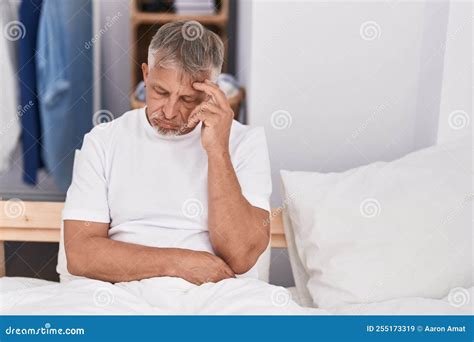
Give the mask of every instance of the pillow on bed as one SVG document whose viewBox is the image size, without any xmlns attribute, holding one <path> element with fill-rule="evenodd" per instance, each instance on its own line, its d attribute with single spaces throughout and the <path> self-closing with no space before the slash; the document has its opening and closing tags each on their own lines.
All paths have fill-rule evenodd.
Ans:
<svg viewBox="0 0 474 342">
<path fill-rule="evenodd" d="M 324 308 L 355 303 L 368 303 L 404 297 L 444 298 L 453 287 L 472 287 L 472 239 L 471 214 L 473 198 L 471 165 L 472 151 L 470 139 L 464 139 L 453 143 L 436 146 L 414 152 L 392 162 L 379 162 L 340 173 L 321 173 L 281 171 L 285 198 L 286 215 L 294 240 L 294 246 L 289 243 L 291 263 L 299 267 L 300 277 L 296 283 L 299 293 L 308 293 L 316 306 Z"/>
<path fill-rule="evenodd" d="M 298 294 L 298 304 L 305 307 L 313 307 L 313 301 L 309 292 L 306 284 L 308 283 L 309 277 L 308 272 L 302 262 L 298 255 L 298 253 L 292 227 L 291 222 L 288 216 L 288 211 L 284 206 L 282 214 L 282 219 L 285 233 L 285 237 L 287 245 L 287 250 L 289 257 L 292 272 L 295 285 L 295 290 L 292 292 Z"/>
</svg>

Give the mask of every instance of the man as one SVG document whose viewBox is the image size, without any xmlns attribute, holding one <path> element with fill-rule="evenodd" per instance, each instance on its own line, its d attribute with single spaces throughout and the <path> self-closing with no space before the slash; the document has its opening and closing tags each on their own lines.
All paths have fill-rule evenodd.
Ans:
<svg viewBox="0 0 474 342">
<path fill-rule="evenodd" d="M 63 243 L 60 248 L 58 268 L 62 281 L 78 276 L 116 283 L 155 277 L 177 277 L 198 285 L 209 282 L 216 282 L 242 274 L 257 278 L 255 263 L 269 243 L 268 217 L 271 182 L 268 154 L 263 129 L 247 127 L 233 120 L 234 114 L 223 93 L 213 82 L 221 71 L 224 52 L 223 43 L 217 35 L 194 22 L 172 22 L 161 27 L 151 41 L 148 54 L 148 64 L 143 63 L 142 67 L 147 96 L 145 108 L 130 111 L 110 122 L 96 127 L 86 135 L 81 150 L 76 152 L 73 179 L 68 191 L 63 216 Z"/>
</svg>

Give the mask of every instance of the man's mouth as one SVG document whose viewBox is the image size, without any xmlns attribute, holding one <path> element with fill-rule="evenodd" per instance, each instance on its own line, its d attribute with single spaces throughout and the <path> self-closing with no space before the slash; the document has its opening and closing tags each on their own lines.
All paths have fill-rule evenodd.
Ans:
<svg viewBox="0 0 474 342">
<path fill-rule="evenodd" d="M 178 129 L 180 126 L 169 123 L 156 119 L 153 120 L 154 125 L 158 126 L 162 128 L 171 129 Z"/>
</svg>

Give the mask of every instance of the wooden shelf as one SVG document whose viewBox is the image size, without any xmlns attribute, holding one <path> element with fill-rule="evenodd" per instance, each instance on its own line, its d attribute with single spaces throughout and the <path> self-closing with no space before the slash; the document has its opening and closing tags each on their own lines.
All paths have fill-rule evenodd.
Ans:
<svg viewBox="0 0 474 342">
<path fill-rule="evenodd" d="M 178 20 L 197 21 L 207 28 L 217 33 L 223 41 L 225 49 L 223 72 L 227 71 L 227 59 L 228 45 L 227 30 L 229 14 L 229 0 L 220 0 L 219 11 L 213 15 L 186 15 L 167 12 L 144 12 L 139 10 L 139 6 L 140 0 L 132 0 L 130 13 L 131 27 L 131 94 L 134 94 L 135 88 L 142 79 L 141 63 L 147 62 L 148 47 L 151 40 L 156 31 L 161 25 Z M 131 105 L 133 109 L 142 104 L 134 102 L 133 96 L 131 96 Z"/>
<path fill-rule="evenodd" d="M 8 215 L 9 201 L 0 201 L 0 277 L 5 276 L 5 268 L 4 241 L 54 242 L 59 242 L 62 218 L 61 214 L 65 204 L 61 202 L 20 202 L 22 212 L 17 215 Z M 281 213 L 281 208 L 272 209 L 269 222 L 271 235 L 271 247 L 287 247 Z"/>
<path fill-rule="evenodd" d="M 195 20 L 199 22 L 204 25 L 226 26 L 228 21 L 227 14 L 221 13 L 214 15 L 181 15 L 173 13 L 154 13 L 136 12 L 132 14 L 132 20 L 137 24 L 163 24 L 174 21 L 181 20 Z"/>
</svg>

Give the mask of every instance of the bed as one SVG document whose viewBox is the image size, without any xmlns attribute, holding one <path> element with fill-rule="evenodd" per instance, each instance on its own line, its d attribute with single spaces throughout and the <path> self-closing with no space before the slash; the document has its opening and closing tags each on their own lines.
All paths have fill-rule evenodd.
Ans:
<svg viewBox="0 0 474 342">
<path fill-rule="evenodd" d="M 0 254 L 2 258 L 0 264 L 1 275 L 0 282 L 0 313 L 5 314 L 181 314 L 189 313 L 226 314 L 256 313 L 267 314 L 292 313 L 304 314 L 309 312 L 326 314 L 325 310 L 313 309 L 304 309 L 290 302 L 292 294 L 282 287 L 271 286 L 257 279 L 232 279 L 214 284 L 207 284 L 197 287 L 177 278 L 163 277 L 125 283 L 112 284 L 105 282 L 82 278 L 65 284 L 45 280 L 20 277 L 5 277 L 5 268 L 3 248 L 3 241 L 60 242 L 61 213 L 65 203 L 52 202 L 0 201 Z M 271 215 L 271 247 L 286 247 L 286 243 L 279 210 L 274 210 Z M 185 295 L 191 300 L 183 303 L 181 298 Z M 235 305 L 235 298 L 239 298 L 239 305 Z M 255 309 L 251 312 L 247 310 L 251 306 Z M 232 297 L 228 297 L 226 293 L 233 293 Z M 174 300 L 169 299 L 176 294 Z"/>
<path fill-rule="evenodd" d="M 349 315 L 416 314 L 438 314 L 461 315 L 472 314 L 472 306 L 468 305 L 461 307 L 453 306 L 449 298 L 433 299 L 418 297 L 403 298 L 373 303 L 353 304 L 324 309 L 315 307 L 304 306 L 296 287 L 286 288 L 270 285 L 257 279 L 230 279 L 215 284 L 209 283 L 197 287 L 177 278 L 161 277 L 126 283 L 111 284 L 106 282 L 87 279 L 81 279 L 64 284 L 38 279 L 4 276 L 4 260 L 1 261 L 3 276 L 0 280 L 0 314 L 33 314 L 56 315 L 66 314 L 91 315 L 129 314 L 145 315 L 170 314 L 267 314 L 326 315 L 330 314 Z M 63 203 L 51 202 L 22 202 L 17 214 L 5 214 L 6 201 L 0 201 L 1 210 L 0 219 L 0 241 L 20 241 L 59 242 L 61 213 Z M 271 247 L 287 248 L 287 243 L 282 218 L 283 208 L 273 209 L 271 215 Z M 472 298 L 474 295 L 472 286 L 466 294 Z"/>
</svg>

